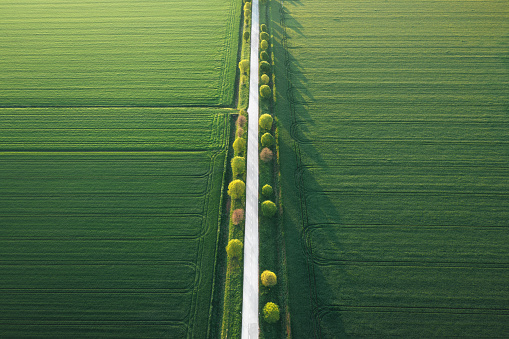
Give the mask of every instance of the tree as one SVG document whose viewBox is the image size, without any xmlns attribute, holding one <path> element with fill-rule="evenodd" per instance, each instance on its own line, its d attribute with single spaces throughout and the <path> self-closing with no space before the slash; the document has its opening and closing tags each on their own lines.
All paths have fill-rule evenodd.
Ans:
<svg viewBox="0 0 509 339">
<path fill-rule="evenodd" d="M 227 254 L 229 258 L 238 258 L 238 259 L 242 258 L 243 250 L 243 244 L 240 240 L 236 239 L 231 239 L 233 240 L 230 240 L 226 248 Z"/>
<path fill-rule="evenodd" d="M 260 96 L 265 99 L 266 99 L 270 98 L 272 94 L 272 90 L 271 90 L 270 86 L 266 85 L 262 85 L 260 88 Z"/>
<path fill-rule="evenodd" d="M 238 225 L 240 222 L 244 220 L 244 210 L 242 209 L 235 209 L 232 214 L 232 222 L 234 225 Z"/>
<path fill-rule="evenodd" d="M 250 37 L 250 32 L 246 31 L 243 33 L 243 36 L 244 40 L 248 41 Z"/>
<path fill-rule="evenodd" d="M 264 306 L 263 310 L 264 320 L 269 323 L 276 323 L 280 318 L 280 314 L 279 307 L 275 303 L 269 302 Z"/>
<path fill-rule="evenodd" d="M 270 80 L 269 76 L 267 74 L 263 74 L 261 77 L 261 80 L 262 84 L 266 84 L 265 85 L 269 84 Z"/>
<path fill-rule="evenodd" d="M 236 123 L 237 127 L 244 127 L 245 124 L 247 120 L 245 116 L 241 114 L 243 113 L 242 112 L 238 112 L 240 113 L 238 117 L 237 118 Z"/>
<path fill-rule="evenodd" d="M 246 147 L 246 140 L 243 138 L 237 138 L 234 142 L 233 144 L 234 154 L 240 156 L 245 155 Z"/>
<path fill-rule="evenodd" d="M 273 153 L 270 149 L 265 147 L 265 149 L 264 147 L 260 153 L 260 159 L 264 162 L 268 163 L 269 162 L 273 159 Z"/>
<path fill-rule="evenodd" d="M 259 125 L 262 129 L 266 130 L 270 130 L 272 128 L 273 120 L 272 116 L 269 114 L 264 114 L 260 116 L 259 121 Z"/>
<path fill-rule="evenodd" d="M 261 139 L 261 143 L 263 147 L 271 147 L 274 143 L 274 138 L 270 133 L 266 133 L 262 135 Z"/>
<path fill-rule="evenodd" d="M 264 286 L 269 288 L 275 286 L 277 283 L 277 278 L 276 274 L 271 271 L 267 270 L 265 270 L 261 275 L 261 281 Z"/>
<path fill-rule="evenodd" d="M 267 217 L 272 217 L 276 214 L 277 210 L 277 207 L 274 202 L 270 201 L 271 200 L 267 200 L 262 203 L 261 207 L 263 215 Z"/>
<path fill-rule="evenodd" d="M 245 17 L 250 17 L 251 15 L 251 9 L 247 8 L 249 9 L 245 9 L 244 11 Z"/>
<path fill-rule="evenodd" d="M 261 73 L 270 73 L 271 67 L 269 63 L 270 62 L 265 61 L 261 61 L 259 64 L 259 68 Z"/>
<path fill-rule="evenodd" d="M 261 51 L 260 54 L 260 60 L 264 61 L 268 61 L 269 59 L 269 54 L 265 51 Z"/>
<path fill-rule="evenodd" d="M 260 44 L 260 48 L 263 50 L 267 50 L 269 46 L 268 42 L 266 41 L 268 40 L 262 40 Z"/>
<path fill-rule="evenodd" d="M 244 131 L 245 132 L 243 128 L 239 127 L 238 128 L 236 133 L 236 137 L 239 138 L 240 138 L 244 135 Z"/>
<path fill-rule="evenodd" d="M 263 40 L 269 41 L 270 37 L 268 33 L 264 31 L 260 33 L 260 39 Z"/>
<path fill-rule="evenodd" d="M 246 2 L 244 6 L 244 10 L 251 10 L 252 8 L 252 3 L 250 2 Z"/>
<path fill-rule="evenodd" d="M 238 179 L 231 181 L 228 187 L 228 194 L 230 195 L 232 199 L 238 199 L 242 198 L 245 192 L 245 184 L 242 180 Z"/>
<path fill-rule="evenodd" d="M 244 60 L 246 59 L 239 61 L 239 68 L 241 72 L 241 73 L 248 74 L 249 70 L 250 64 L 249 60 Z"/>
<path fill-rule="evenodd" d="M 234 178 L 245 173 L 246 167 L 246 160 L 244 157 L 236 156 L 231 160 L 231 165 Z"/>
<path fill-rule="evenodd" d="M 267 25 L 265 24 L 261 24 L 260 29 L 261 32 L 267 32 Z"/>
<path fill-rule="evenodd" d="M 273 189 L 271 185 L 267 184 L 263 186 L 262 191 L 262 195 L 266 197 L 271 197 L 273 194 Z"/>
</svg>

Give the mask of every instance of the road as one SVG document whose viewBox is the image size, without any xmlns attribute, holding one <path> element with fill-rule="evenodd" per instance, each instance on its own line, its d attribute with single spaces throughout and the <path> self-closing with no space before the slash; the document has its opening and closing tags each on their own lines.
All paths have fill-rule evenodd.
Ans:
<svg viewBox="0 0 509 339">
<path fill-rule="evenodd" d="M 242 339 L 253 339 L 259 337 L 259 319 L 258 315 L 259 303 L 259 262 L 258 209 L 259 174 L 258 167 L 259 152 L 258 151 L 258 127 L 259 105 L 258 63 L 259 45 L 259 4 L 258 0 L 252 0 L 252 17 L 251 40 L 250 71 L 250 89 L 248 111 L 247 177 L 246 180 L 246 205 L 244 251 L 243 305 L 242 306 Z"/>
</svg>

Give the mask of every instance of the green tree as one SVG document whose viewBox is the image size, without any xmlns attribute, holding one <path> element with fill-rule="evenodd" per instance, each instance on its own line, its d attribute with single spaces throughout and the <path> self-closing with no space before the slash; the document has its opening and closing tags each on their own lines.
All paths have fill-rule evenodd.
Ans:
<svg viewBox="0 0 509 339">
<path fill-rule="evenodd" d="M 261 32 L 267 32 L 267 25 L 265 24 L 261 24 L 260 29 Z"/>
<path fill-rule="evenodd" d="M 268 33 L 266 32 L 261 32 L 260 35 L 260 39 L 263 40 L 269 41 L 270 37 Z"/>
<path fill-rule="evenodd" d="M 267 200 L 262 203 L 261 207 L 263 215 L 267 217 L 272 217 L 276 214 L 277 210 L 277 207 L 274 202 L 270 201 L 271 200 Z"/>
<path fill-rule="evenodd" d="M 269 54 L 265 51 L 261 51 L 260 54 L 260 60 L 264 61 L 268 61 L 269 59 Z"/>
<path fill-rule="evenodd" d="M 273 120 L 272 116 L 269 114 L 264 114 L 260 116 L 259 121 L 259 125 L 262 129 L 266 130 L 270 130 L 272 128 Z"/>
<path fill-rule="evenodd" d="M 260 96 L 265 99 L 271 98 L 272 92 L 271 88 L 267 85 L 262 85 L 260 88 Z"/>
<path fill-rule="evenodd" d="M 238 138 L 234 141 L 233 145 L 234 153 L 236 156 L 240 156 L 245 155 L 246 147 L 246 140 L 243 138 Z"/>
<path fill-rule="evenodd" d="M 243 34 L 243 37 L 245 41 L 248 41 L 250 37 L 250 33 L 249 31 L 245 31 Z"/>
<path fill-rule="evenodd" d="M 277 283 L 277 278 L 276 274 L 271 271 L 267 270 L 265 270 L 261 275 L 261 281 L 264 286 L 269 288 L 275 286 Z"/>
<path fill-rule="evenodd" d="M 262 135 L 261 139 L 261 143 L 263 147 L 271 147 L 274 143 L 274 138 L 270 133 L 266 133 Z"/>
<path fill-rule="evenodd" d="M 263 74 L 261 77 L 261 83 L 266 85 L 269 84 L 270 80 L 269 76 L 267 74 Z"/>
<path fill-rule="evenodd" d="M 273 189 L 271 185 L 267 184 L 263 186 L 262 191 L 262 195 L 268 198 L 272 196 L 273 194 Z"/>
<path fill-rule="evenodd" d="M 231 163 L 232 170 L 234 178 L 244 174 L 246 169 L 246 161 L 245 157 L 236 156 L 232 158 Z"/>
<path fill-rule="evenodd" d="M 266 40 L 262 40 L 260 44 L 260 48 L 263 50 L 267 50 L 269 46 L 268 41 Z"/>
<path fill-rule="evenodd" d="M 244 196 L 245 192 L 245 184 L 242 180 L 238 179 L 231 181 L 228 187 L 228 193 L 232 199 L 240 199 Z"/>
<path fill-rule="evenodd" d="M 239 68 L 242 74 L 248 74 L 249 70 L 250 64 L 249 60 L 244 60 L 246 59 L 239 61 Z"/>
<path fill-rule="evenodd" d="M 269 302 L 264 306 L 263 310 L 264 320 L 269 323 L 276 323 L 280 318 L 280 314 L 279 307 L 275 303 Z"/>
<path fill-rule="evenodd" d="M 259 64 L 259 69 L 261 73 L 270 73 L 271 67 L 269 63 L 270 62 L 265 61 L 261 61 Z"/>
<path fill-rule="evenodd" d="M 227 254 L 229 258 L 238 258 L 238 259 L 242 258 L 243 250 L 243 244 L 240 240 L 236 239 L 231 239 L 233 240 L 230 240 L 226 248 Z"/>
</svg>

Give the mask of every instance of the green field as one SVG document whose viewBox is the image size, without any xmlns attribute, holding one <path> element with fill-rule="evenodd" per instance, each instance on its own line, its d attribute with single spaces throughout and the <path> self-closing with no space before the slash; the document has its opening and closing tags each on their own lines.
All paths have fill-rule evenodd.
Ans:
<svg viewBox="0 0 509 339">
<path fill-rule="evenodd" d="M 213 338 L 219 315 L 212 308 L 216 274 L 216 259 L 224 254 L 218 246 L 218 233 L 230 124 L 234 95 L 240 4 L 232 0 L 203 3 L 198 1 L 49 1 L 25 0 L 0 3 L 0 65 L 0 290 L 0 337 L 95 338 L 101 337 L 140 338 Z"/>
<path fill-rule="evenodd" d="M 198 0 L 180 1 L 91 0 L 78 2 L 70 0 L 8 0 L 0 2 L 0 31 L 6 33 L 0 35 L 0 107 L 17 107 L 126 106 L 223 106 L 232 104 L 235 78 L 239 19 L 241 6 L 233 0 L 223 1 L 215 0 L 204 3 Z"/>
<path fill-rule="evenodd" d="M 505 338 L 509 336 L 509 148 L 509 68 L 507 62 L 509 23 L 509 8 L 506 1 L 340 1 L 313 2 L 284 0 L 282 12 L 271 10 L 275 40 L 277 103 L 276 111 L 281 123 L 281 154 L 292 324 L 293 338 L 396 337 L 468 337 Z M 281 2 L 271 1 L 273 8 L 278 10 Z"/>
</svg>

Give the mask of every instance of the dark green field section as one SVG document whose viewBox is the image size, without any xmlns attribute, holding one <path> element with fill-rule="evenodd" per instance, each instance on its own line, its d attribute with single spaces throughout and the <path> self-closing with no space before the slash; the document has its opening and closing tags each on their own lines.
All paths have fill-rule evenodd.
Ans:
<svg viewBox="0 0 509 339">
<path fill-rule="evenodd" d="M 440 337 L 509 338 L 509 138 L 509 68 L 508 64 L 509 8 L 506 1 L 340 1 L 311 2 L 305 1 L 272 2 L 273 33 L 275 37 L 277 110 L 281 125 L 281 153 L 292 328 L 293 338 L 421 338 Z"/>
<path fill-rule="evenodd" d="M 214 280 L 220 200 L 225 160 L 229 110 L 194 108 L 165 109 L 139 108 L 107 109 L 0 109 L 2 128 L 0 148 L 0 270 L 2 277 L 0 285 L 0 337 L 33 337 L 66 338 L 73 337 L 202 338 L 207 337 L 211 320 L 210 309 Z"/>
<path fill-rule="evenodd" d="M 147 1 L 91 0 L 87 1 L 57 0 L 46 1 L 24 0 L 20 1 L 1 1 L 0 6 L 0 66 L 0 107 L 142 106 L 228 106 L 232 104 L 236 63 L 240 8 L 234 0 L 223 1 L 215 0 L 204 5 L 202 1 L 171 1 L 151 0 Z"/>
</svg>

